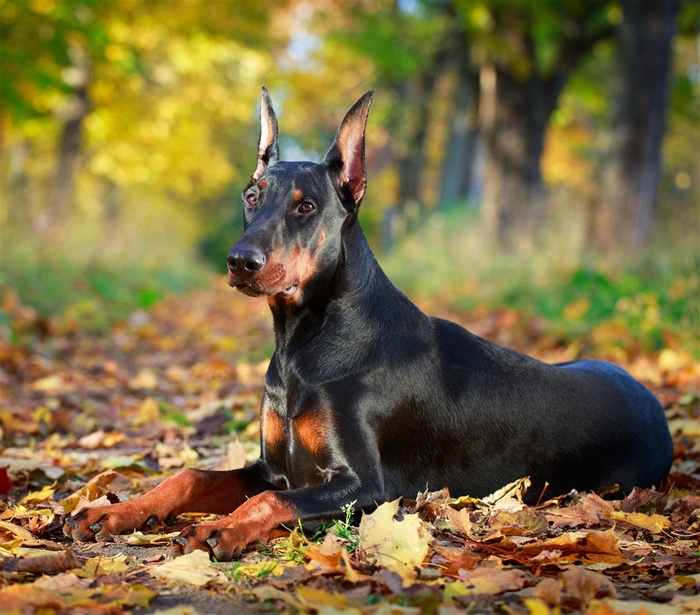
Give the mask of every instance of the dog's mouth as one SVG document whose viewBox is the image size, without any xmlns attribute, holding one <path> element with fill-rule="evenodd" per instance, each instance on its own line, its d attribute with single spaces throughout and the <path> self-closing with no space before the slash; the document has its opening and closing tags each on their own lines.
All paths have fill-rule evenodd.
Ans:
<svg viewBox="0 0 700 615">
<path fill-rule="evenodd" d="M 292 285 L 285 289 L 280 293 L 283 297 L 287 298 L 291 297 L 295 294 L 297 290 L 299 285 L 297 284 L 292 284 Z"/>
<path fill-rule="evenodd" d="M 234 286 L 237 290 L 248 296 L 257 297 L 266 295 L 273 296 L 281 296 L 285 298 L 291 298 L 297 291 L 299 287 L 299 284 L 293 284 L 282 290 L 272 289 L 269 290 L 254 286 L 244 282 Z"/>
</svg>

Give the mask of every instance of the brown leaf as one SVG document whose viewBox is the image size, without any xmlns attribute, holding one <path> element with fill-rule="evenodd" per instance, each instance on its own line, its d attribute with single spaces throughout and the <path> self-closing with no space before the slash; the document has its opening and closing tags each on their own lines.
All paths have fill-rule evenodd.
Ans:
<svg viewBox="0 0 700 615">
<path fill-rule="evenodd" d="M 525 564 L 534 556 L 544 551 L 560 551 L 562 554 L 561 561 L 572 561 L 578 559 L 582 559 L 589 562 L 621 563 L 625 560 L 619 546 L 619 541 L 612 530 L 604 531 L 568 532 L 559 537 L 552 538 L 544 541 L 523 545 L 512 556 Z"/>
<path fill-rule="evenodd" d="M 563 581 L 559 578 L 542 578 L 532 591 L 532 595 L 544 601 L 551 606 L 557 606 L 561 605 L 563 586 Z"/>
<path fill-rule="evenodd" d="M 582 495 L 578 503 L 572 506 L 560 508 L 547 509 L 545 512 L 546 519 L 556 527 L 569 527 L 574 528 L 599 524 L 609 511 L 612 511 L 612 504 L 594 493 L 587 493 Z"/>
<path fill-rule="evenodd" d="M 528 507 L 514 511 L 502 510 L 498 511 L 488 519 L 488 526 L 493 530 L 498 530 L 504 535 L 521 535 L 542 532 L 548 529 L 549 525 L 547 518 L 542 514 Z"/>
<path fill-rule="evenodd" d="M 0 557 L 0 563 L 3 570 L 14 572 L 25 572 L 39 574 L 53 574 L 80 567 L 80 563 L 75 554 L 72 550 L 63 551 L 35 557 L 26 557 L 20 558 L 10 557 L 4 558 Z"/>
<path fill-rule="evenodd" d="M 596 598 L 610 597 L 617 598 L 617 593 L 613 583 L 609 578 L 602 574 L 579 567 L 573 567 L 564 571 L 560 576 L 564 583 L 564 589 L 565 593 L 584 604 Z"/>
<path fill-rule="evenodd" d="M 496 595 L 508 591 L 512 591 L 522 589 L 525 585 L 527 581 L 527 577 L 526 573 L 520 570 L 512 569 L 500 569 L 481 567 L 463 574 L 462 588 L 458 590 L 463 595 L 483 594 Z"/>
</svg>

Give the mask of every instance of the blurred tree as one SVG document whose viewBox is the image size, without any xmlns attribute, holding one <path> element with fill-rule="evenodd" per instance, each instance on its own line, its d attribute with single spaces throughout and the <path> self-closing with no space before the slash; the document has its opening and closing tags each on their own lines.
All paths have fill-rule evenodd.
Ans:
<svg viewBox="0 0 700 615">
<path fill-rule="evenodd" d="M 372 60 L 375 71 L 374 78 L 392 98 L 393 112 L 387 117 L 386 125 L 391 138 L 389 142 L 397 173 L 397 187 L 396 202 L 398 209 L 421 203 L 426 166 L 426 143 L 436 82 L 451 62 L 451 37 L 445 34 L 449 31 L 450 5 L 444 2 L 410 3 L 397 0 L 372 5 L 359 1 L 349 5 L 353 19 L 352 35 L 348 37 L 345 29 L 345 44 Z"/>
<path fill-rule="evenodd" d="M 479 73 L 471 61 L 469 49 L 465 44 L 468 40 L 458 20 L 454 20 L 447 39 L 449 47 L 448 54 L 450 62 L 447 70 L 454 75 L 453 108 L 449 122 L 449 130 L 441 172 L 440 201 L 441 206 L 461 201 L 466 201 L 469 196 L 479 140 L 479 110 L 480 88 Z"/>
<path fill-rule="evenodd" d="M 88 92 L 90 67 L 86 50 L 82 45 L 74 43 L 68 51 L 73 65 L 65 71 L 67 75 L 64 79 L 73 91 L 59 114 L 62 124 L 57 151 L 57 157 L 48 208 L 52 221 L 64 220 L 74 196 L 75 177 L 80 155 L 84 121 L 89 111 L 89 96 Z"/>
<path fill-rule="evenodd" d="M 467 32 L 472 59 L 481 69 L 481 127 L 485 150 L 484 200 L 483 205 L 485 230 L 491 241 L 506 249 L 516 248 L 520 242 L 532 242 L 537 227 L 543 217 L 544 199 L 542 189 L 541 159 L 547 126 L 566 82 L 582 58 L 600 41 L 614 33 L 614 13 L 611 0 L 550 0 L 532 3 L 528 0 L 453 0 Z"/>
<path fill-rule="evenodd" d="M 48 208 L 43 208 L 35 218 L 35 230 L 48 230 L 56 221 L 64 219 L 73 196 L 75 178 L 82 138 L 84 120 L 88 113 L 88 81 L 90 57 L 101 57 L 108 40 L 102 21 L 110 8 L 108 4 L 87 0 L 65 0 L 61 3 L 50 0 L 5 0 L 0 7 L 0 63 L 4 77 L 0 82 L 0 111 L 18 123 L 49 118 L 57 120 L 60 127 L 52 180 L 49 191 Z"/>
<path fill-rule="evenodd" d="M 7 152 L 22 149 L 27 155 L 10 156 L 19 162 L 11 166 L 11 175 L 32 174 L 31 182 L 12 181 L 12 201 L 31 204 L 31 226 L 34 231 L 55 231 L 53 238 L 65 235 L 67 230 L 82 227 L 81 245 L 90 243 L 84 227 L 92 223 L 91 235 L 104 255 L 105 248 L 118 242 L 117 224 L 127 222 L 144 233 L 145 221 L 159 216 L 161 224 L 174 224 L 190 242 L 208 221 L 199 208 L 221 209 L 224 201 L 230 206 L 229 186 L 239 168 L 253 164 L 237 145 L 237 138 L 250 132 L 251 143 L 257 134 L 253 111 L 262 77 L 274 60 L 268 53 L 285 44 L 286 31 L 268 28 L 278 11 L 284 12 L 287 2 L 276 2 L 273 7 L 247 2 L 239 5 L 201 0 L 152 0 L 145 4 L 136 0 L 6 0 L 0 3 L 0 57 L 4 77 L 0 82 L 0 113 L 9 127 L 0 146 Z M 2 205 L 5 218 L 23 208 Z M 133 228 L 122 226 L 121 233 L 133 232 Z M 54 251 L 50 241 L 38 242 Z M 7 178 L 8 164 L 1 168 Z"/>
<path fill-rule="evenodd" d="M 669 84 L 672 43 L 676 30 L 676 20 L 679 8 L 679 0 L 622 0 L 623 20 L 617 31 L 617 59 L 613 83 L 611 141 L 603 176 L 604 184 L 601 206 L 597 220 L 597 240 L 599 249 L 618 257 L 633 257 L 648 240 L 651 215 L 656 198 L 660 175 L 660 156 L 670 92 Z"/>
</svg>

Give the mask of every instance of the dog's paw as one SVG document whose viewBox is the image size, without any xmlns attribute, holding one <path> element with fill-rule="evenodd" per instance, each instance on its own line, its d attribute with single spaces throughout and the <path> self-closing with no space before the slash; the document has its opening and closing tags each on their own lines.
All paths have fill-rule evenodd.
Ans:
<svg viewBox="0 0 700 615">
<path fill-rule="evenodd" d="M 177 537 L 172 539 L 175 551 L 179 554 L 185 554 L 197 550 L 203 550 L 207 552 L 218 561 L 228 561 L 239 558 L 242 550 L 247 543 L 235 529 L 214 523 L 202 523 L 202 524 L 186 526 Z"/>
<path fill-rule="evenodd" d="M 151 515 L 142 521 L 130 513 L 127 508 L 119 504 L 109 506 L 104 506 L 84 509 L 64 521 L 63 531 L 65 535 L 79 542 L 104 541 L 112 541 L 113 537 L 127 531 L 139 529 L 151 529 L 160 521 L 156 515 Z"/>
</svg>

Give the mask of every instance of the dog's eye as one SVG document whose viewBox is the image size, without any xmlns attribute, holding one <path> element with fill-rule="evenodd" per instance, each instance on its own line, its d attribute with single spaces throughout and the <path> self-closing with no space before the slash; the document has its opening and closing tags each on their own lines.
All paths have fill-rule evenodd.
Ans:
<svg viewBox="0 0 700 615">
<path fill-rule="evenodd" d="M 258 202 L 258 196 L 254 194 L 251 194 L 245 197 L 245 199 L 246 203 L 252 207 L 253 207 L 257 206 Z"/>
<path fill-rule="evenodd" d="M 311 212 L 315 210 L 315 206 L 312 202 L 308 200 L 304 200 L 299 206 L 297 209 L 298 213 L 306 214 Z"/>
</svg>

